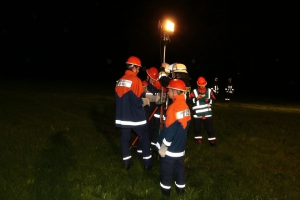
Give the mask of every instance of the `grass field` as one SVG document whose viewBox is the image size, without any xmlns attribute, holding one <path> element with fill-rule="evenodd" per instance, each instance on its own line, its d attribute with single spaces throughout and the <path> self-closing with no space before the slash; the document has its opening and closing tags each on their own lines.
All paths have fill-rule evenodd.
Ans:
<svg viewBox="0 0 300 200">
<path fill-rule="evenodd" d="M 150 171 L 143 171 L 143 165 L 137 157 L 134 147 L 132 151 L 134 166 L 128 171 L 122 168 L 120 143 L 120 130 L 114 127 L 114 85 L 105 86 L 99 83 L 50 82 L 8 81 L 1 81 L 0 94 L 0 156 L 1 160 L 0 177 L 0 200 L 44 200 L 48 199 L 71 200 L 86 200 L 107 199 L 115 200 L 164 199 L 160 193 L 159 180 L 159 160 L 154 156 L 154 168 Z M 170 199 L 212 199 L 245 200 L 252 199 L 261 200 L 270 199 L 275 200 L 286 199 L 291 200 L 300 198 L 300 132 L 300 105 L 296 103 L 278 102 L 272 100 L 244 98 L 240 97 L 229 103 L 218 100 L 213 107 L 214 124 L 217 137 L 217 147 L 211 147 L 204 139 L 204 143 L 200 145 L 194 142 L 192 125 L 189 131 L 185 160 L 186 168 L 186 193 L 182 196 L 178 196 L 173 186 Z"/>
</svg>

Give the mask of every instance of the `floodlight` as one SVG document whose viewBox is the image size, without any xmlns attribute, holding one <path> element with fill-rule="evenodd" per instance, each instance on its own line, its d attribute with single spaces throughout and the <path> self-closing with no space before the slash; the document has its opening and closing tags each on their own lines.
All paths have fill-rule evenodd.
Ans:
<svg viewBox="0 0 300 200">
<path fill-rule="evenodd" d="M 175 27 L 174 23 L 169 20 L 165 20 L 162 24 L 160 20 L 158 23 L 158 28 L 161 29 L 161 33 L 162 39 L 164 43 L 163 60 L 163 62 L 165 62 L 165 58 L 166 48 L 167 43 L 171 42 L 170 41 L 169 35 L 172 35 L 174 31 L 174 25 Z"/>
<path fill-rule="evenodd" d="M 174 31 L 174 23 L 168 20 L 167 20 L 165 25 L 164 30 L 170 33 L 173 33 Z"/>
</svg>

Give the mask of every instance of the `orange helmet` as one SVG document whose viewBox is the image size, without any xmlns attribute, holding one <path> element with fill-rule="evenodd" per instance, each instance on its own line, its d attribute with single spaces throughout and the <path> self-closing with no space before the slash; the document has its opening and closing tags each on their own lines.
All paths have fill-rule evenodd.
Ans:
<svg viewBox="0 0 300 200">
<path fill-rule="evenodd" d="M 146 72 L 150 77 L 151 79 L 156 80 L 158 79 L 158 70 L 154 67 L 150 67 L 150 68 L 146 70 Z"/>
<path fill-rule="evenodd" d="M 126 64 L 132 65 L 130 67 L 131 69 L 134 65 L 135 66 L 141 67 L 141 61 L 138 57 L 134 56 L 130 56 L 127 60 Z"/>
<path fill-rule="evenodd" d="M 184 82 L 182 80 L 178 79 L 172 79 L 169 83 L 167 87 L 169 89 L 173 89 L 182 91 L 186 91 L 186 86 Z"/>
<path fill-rule="evenodd" d="M 197 85 L 199 86 L 203 86 L 202 87 L 207 85 L 207 83 L 204 77 L 199 77 L 197 81 Z"/>
</svg>

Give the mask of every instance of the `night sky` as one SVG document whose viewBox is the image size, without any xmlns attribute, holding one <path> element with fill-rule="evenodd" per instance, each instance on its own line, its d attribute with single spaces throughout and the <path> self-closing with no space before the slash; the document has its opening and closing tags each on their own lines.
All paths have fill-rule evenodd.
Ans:
<svg viewBox="0 0 300 200">
<path fill-rule="evenodd" d="M 233 82 L 241 91 L 253 92 L 253 88 L 257 88 L 266 93 L 275 93 L 286 89 L 290 92 L 299 94 L 300 87 L 299 78 L 299 23 L 297 15 L 299 7 L 295 1 L 268 2 L 244 1 L 232 2 L 211 0 L 203 1 L 199 0 L 173 1 L 154 0 L 144 1 L 110 1 L 106 3 L 95 1 L 40 1 L 36 3 L 1 3 L 2 13 L 1 32 L 1 53 L 0 68 L 1 77 L 9 78 L 66 79 L 105 79 L 110 78 L 112 84 L 124 73 L 126 59 L 132 55 L 140 57 L 144 69 L 152 66 L 159 67 L 162 60 L 162 44 L 161 33 L 157 23 L 169 17 L 175 24 L 175 33 L 169 37 L 171 41 L 166 47 L 166 62 L 171 63 L 177 62 L 185 64 L 194 83 L 199 76 L 205 76 L 210 83 L 217 76 L 222 84 L 226 82 L 229 77 L 233 77 Z M 143 77 L 146 73 L 142 70 L 139 75 Z"/>
</svg>

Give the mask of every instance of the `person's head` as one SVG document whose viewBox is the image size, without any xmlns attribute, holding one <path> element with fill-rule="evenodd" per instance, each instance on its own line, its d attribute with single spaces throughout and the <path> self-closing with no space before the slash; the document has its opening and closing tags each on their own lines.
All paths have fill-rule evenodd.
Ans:
<svg viewBox="0 0 300 200">
<path fill-rule="evenodd" d="M 172 79 L 169 83 L 167 87 L 168 89 L 168 93 L 167 93 L 169 97 L 169 98 L 173 99 L 172 98 L 178 95 L 180 95 L 184 94 L 186 90 L 186 86 L 184 82 L 182 80 L 178 79 Z"/>
<path fill-rule="evenodd" d="M 138 57 L 134 56 L 131 56 L 127 59 L 126 64 L 127 69 L 128 69 L 136 73 L 136 75 L 139 71 L 141 67 L 141 61 Z"/>
<path fill-rule="evenodd" d="M 228 81 L 230 84 L 232 82 L 232 78 L 229 78 Z"/>
<path fill-rule="evenodd" d="M 189 74 L 188 75 L 187 69 L 185 65 L 180 63 L 176 63 L 172 64 L 173 67 L 172 68 L 173 72 L 172 70 L 172 77 L 177 79 L 181 79 L 190 80 L 192 79 Z"/>
<path fill-rule="evenodd" d="M 147 76 L 147 80 L 152 84 L 156 81 L 158 80 L 158 70 L 154 67 L 150 67 L 150 68 L 146 70 Z"/>
<path fill-rule="evenodd" d="M 198 88 L 200 92 L 205 92 L 206 90 L 207 81 L 206 81 L 204 77 L 199 77 L 197 81 Z"/>
<path fill-rule="evenodd" d="M 215 79 L 216 83 L 218 81 L 218 77 L 216 77 Z"/>
</svg>

